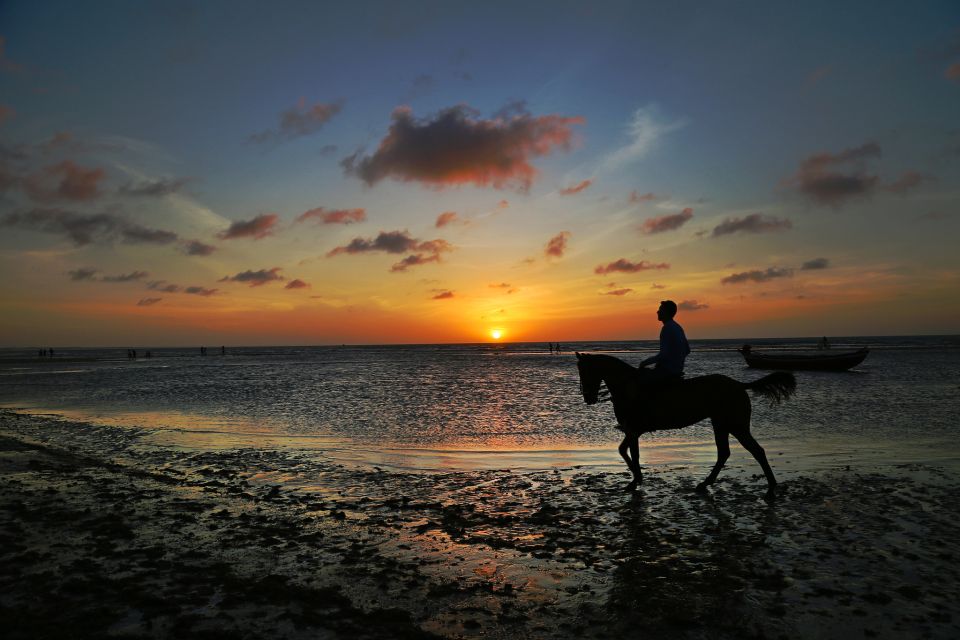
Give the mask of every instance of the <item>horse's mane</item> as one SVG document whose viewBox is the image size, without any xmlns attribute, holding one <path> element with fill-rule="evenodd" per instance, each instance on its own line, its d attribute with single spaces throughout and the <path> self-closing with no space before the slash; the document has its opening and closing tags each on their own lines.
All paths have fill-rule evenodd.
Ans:
<svg viewBox="0 0 960 640">
<path fill-rule="evenodd" d="M 597 362 L 597 366 L 603 367 L 621 374 L 634 376 L 641 375 L 646 369 L 636 367 L 620 359 L 610 355 L 604 354 L 582 354 L 582 356 L 590 360 Z"/>
</svg>

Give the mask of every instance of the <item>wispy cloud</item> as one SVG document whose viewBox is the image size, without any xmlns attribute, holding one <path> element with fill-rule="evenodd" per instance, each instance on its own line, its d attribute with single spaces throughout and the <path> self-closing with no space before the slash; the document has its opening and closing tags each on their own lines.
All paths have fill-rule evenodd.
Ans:
<svg viewBox="0 0 960 640">
<path fill-rule="evenodd" d="M 565 188 L 561 189 L 559 192 L 561 196 L 567 196 L 576 194 L 581 192 L 585 190 L 591 186 L 594 180 L 591 179 L 586 179 L 575 185 Z"/>
<path fill-rule="evenodd" d="M 803 270 L 816 270 L 825 269 L 830 266 L 829 259 L 820 257 L 822 258 L 817 258 L 804 262 L 800 268 Z"/>
<path fill-rule="evenodd" d="M 302 97 L 295 106 L 283 112 L 280 116 L 278 125 L 276 129 L 270 129 L 250 136 L 249 141 L 256 143 L 272 143 L 288 141 L 313 134 L 321 130 L 327 122 L 341 111 L 343 104 L 343 100 L 331 103 L 315 103 L 307 106 L 306 100 Z"/>
<path fill-rule="evenodd" d="M 26 177 L 21 183 L 26 194 L 34 201 L 43 203 L 58 201 L 84 202 L 94 200 L 102 195 L 99 185 L 107 177 L 103 168 L 86 168 L 66 159 L 65 161 L 46 167 Z"/>
<path fill-rule="evenodd" d="M 559 258 L 563 256 L 567 248 L 568 241 L 572 234 L 568 231 L 562 231 L 549 239 L 545 246 L 544 252 L 546 256 L 551 257 Z"/>
<path fill-rule="evenodd" d="M 154 180 L 147 180 L 136 183 L 129 183 L 124 185 L 119 188 L 119 193 L 124 196 L 147 197 L 163 197 L 180 191 L 190 180 L 189 178 L 161 178 Z"/>
<path fill-rule="evenodd" d="M 210 255 L 216 251 L 216 247 L 197 240 L 191 240 L 182 242 L 181 249 L 185 254 L 195 256 L 206 256 Z"/>
<path fill-rule="evenodd" d="M 630 288 L 620 288 L 614 289 L 609 291 L 603 292 L 603 295 L 619 296 L 624 296 L 634 291 Z"/>
<path fill-rule="evenodd" d="M 283 269 L 276 267 L 270 269 L 248 270 L 238 273 L 232 276 L 225 276 L 218 281 L 223 282 L 238 282 L 247 284 L 251 287 L 258 287 L 273 282 L 287 279 L 278 273 Z"/>
<path fill-rule="evenodd" d="M 792 228 L 792 222 L 788 219 L 781 219 L 759 213 L 754 213 L 741 218 L 727 218 L 713 229 L 712 236 L 717 237 L 738 233 L 748 233 L 752 234 L 781 231 Z"/>
<path fill-rule="evenodd" d="M 794 273 L 793 269 L 776 267 L 771 267 L 764 270 L 754 270 L 737 273 L 724 277 L 721 281 L 722 284 L 737 284 L 747 282 L 766 282 L 775 279 L 792 277 Z"/>
<path fill-rule="evenodd" d="M 137 302 L 137 306 L 151 306 L 160 302 L 163 298 L 142 298 Z"/>
<path fill-rule="evenodd" d="M 677 229 L 687 223 L 693 216 L 693 208 L 685 208 L 679 213 L 650 218 L 641 223 L 640 232 L 646 235 L 661 233 Z"/>
<path fill-rule="evenodd" d="M 663 120 L 656 105 L 649 105 L 636 109 L 626 129 L 628 142 L 607 156 L 602 163 L 601 170 L 614 170 L 641 159 L 657 146 L 661 138 L 670 133 L 683 128 L 688 124 L 688 120 L 682 118 L 671 121 Z"/>
<path fill-rule="evenodd" d="M 121 274 L 113 276 L 105 276 L 100 279 L 104 282 L 121 283 L 139 281 L 149 276 L 148 272 L 140 270 L 137 270 L 126 274 Z"/>
<path fill-rule="evenodd" d="M 696 300 L 684 300 L 677 304 L 678 310 L 686 311 L 690 312 L 695 311 L 709 309 L 709 304 L 701 303 Z"/>
<path fill-rule="evenodd" d="M 121 217 L 110 213 L 88 214 L 57 208 L 35 208 L 30 210 L 8 214 L 0 219 L 0 226 L 12 227 L 43 232 L 63 236 L 78 246 L 84 246 L 97 241 L 108 242 L 118 239 L 127 244 L 169 244 L 179 239 L 175 232 L 145 227 Z"/>
<path fill-rule="evenodd" d="M 929 182 L 933 182 L 934 178 L 916 171 L 904 171 L 899 178 L 893 182 L 883 186 L 883 190 L 899 195 L 903 195 L 918 188 L 923 184 Z"/>
<path fill-rule="evenodd" d="M 225 240 L 238 238 L 251 237 L 255 240 L 262 239 L 272 234 L 279 218 L 277 214 L 270 213 L 257 216 L 250 220 L 233 222 L 227 230 L 220 233 L 218 237 Z"/>
<path fill-rule="evenodd" d="M 619 272 L 626 273 L 634 273 L 649 270 L 663 270 L 671 268 L 668 263 L 653 263 L 643 260 L 635 263 L 624 258 L 621 258 L 605 265 L 599 265 L 593 270 L 597 274 L 602 275 Z"/>
<path fill-rule="evenodd" d="M 658 199 L 658 196 L 652 192 L 641 194 L 636 190 L 632 190 L 628 197 L 628 203 L 635 204 L 645 202 L 649 202 Z"/>
<path fill-rule="evenodd" d="M 436 300 L 451 299 L 455 297 L 455 292 L 448 290 L 442 290 L 432 296 L 432 299 Z"/>
<path fill-rule="evenodd" d="M 523 192 L 528 190 L 538 173 L 531 163 L 534 158 L 550 154 L 556 149 L 568 149 L 573 139 L 572 125 L 583 124 L 584 118 L 554 115 L 534 116 L 525 112 L 509 115 L 501 114 L 490 119 L 481 119 L 478 112 L 464 105 L 459 105 L 442 110 L 430 118 L 417 119 L 406 106 L 393 111 L 391 128 L 371 156 L 361 157 L 359 152 L 344 159 L 341 164 L 347 174 L 356 176 L 371 186 L 386 178 L 408 182 L 417 182 L 433 188 L 470 184 L 480 187 L 513 188 Z"/>
<path fill-rule="evenodd" d="M 452 251 L 454 247 L 444 239 L 437 239 L 422 241 L 409 235 L 408 231 L 397 231 L 381 232 L 374 238 L 367 238 L 357 237 L 346 245 L 337 247 L 328 252 L 326 256 L 331 257 L 343 254 L 357 254 L 371 252 L 381 252 L 395 254 L 410 252 L 410 254 L 390 267 L 392 272 L 404 272 L 410 267 L 441 261 L 441 254 Z"/>
<path fill-rule="evenodd" d="M 310 288 L 311 285 L 300 279 L 294 279 L 287 284 L 284 288 L 287 289 L 299 289 Z"/>
<path fill-rule="evenodd" d="M 792 186 L 817 204 L 839 207 L 851 199 L 868 195 L 876 188 L 879 178 L 866 172 L 865 163 L 870 159 L 882 156 L 881 146 L 874 142 L 868 142 L 858 147 L 846 149 L 838 153 L 823 152 L 809 157 L 802 162 L 797 173 L 786 181 L 787 185 Z"/>
<path fill-rule="evenodd" d="M 321 222 L 323 224 L 338 224 L 347 225 L 362 222 L 366 220 L 366 211 L 362 208 L 328 210 L 322 207 L 318 207 L 307 211 L 296 218 L 295 222 L 299 223 L 314 220 Z"/>
</svg>

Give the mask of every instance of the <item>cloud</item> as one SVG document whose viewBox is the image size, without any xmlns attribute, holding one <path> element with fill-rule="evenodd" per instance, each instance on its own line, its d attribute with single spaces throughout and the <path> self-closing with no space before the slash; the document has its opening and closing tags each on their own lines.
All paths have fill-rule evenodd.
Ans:
<svg viewBox="0 0 960 640">
<path fill-rule="evenodd" d="M 335 154 L 338 150 L 338 146 L 334 144 L 328 144 L 321 147 L 318 151 L 319 155 L 324 156 L 329 156 Z"/>
<path fill-rule="evenodd" d="M 435 80 L 431 75 L 425 74 L 421 74 L 414 78 L 408 91 L 402 100 L 405 103 L 427 95 L 433 88 L 435 84 Z"/>
<path fill-rule="evenodd" d="M 73 270 L 67 272 L 72 281 L 89 281 L 96 280 L 95 276 L 98 271 L 94 269 L 80 268 L 79 269 Z"/>
<path fill-rule="evenodd" d="M 661 120 L 657 109 L 653 104 L 636 109 L 627 128 L 629 142 L 609 155 L 603 162 L 603 167 L 609 169 L 615 169 L 636 161 L 642 158 L 655 148 L 660 139 L 667 134 L 685 127 L 688 121 L 684 119 L 667 122 Z"/>
<path fill-rule="evenodd" d="M 647 270 L 662 270 L 671 268 L 668 263 L 651 263 L 645 260 L 635 263 L 623 258 L 618 259 L 605 265 L 599 265 L 595 268 L 594 273 L 602 275 L 617 272 L 630 273 L 634 273 Z"/>
<path fill-rule="evenodd" d="M 504 209 L 509 207 L 509 203 L 506 199 L 502 199 L 496 205 L 498 209 Z"/>
<path fill-rule="evenodd" d="M 450 299 L 455 297 L 454 291 L 444 290 L 431 297 L 435 300 Z"/>
<path fill-rule="evenodd" d="M 666 285 L 659 284 L 655 283 L 651 284 L 651 289 L 660 290 L 667 288 Z"/>
<path fill-rule="evenodd" d="M 765 270 L 755 270 L 732 274 L 720 280 L 722 284 L 737 284 L 745 282 L 764 282 L 779 278 L 792 277 L 794 273 L 793 269 L 785 268 L 771 267 Z"/>
<path fill-rule="evenodd" d="M 119 238 L 124 242 L 132 244 L 145 243 L 168 244 L 177 240 L 178 236 L 173 232 L 148 228 L 115 215 L 106 213 L 92 214 L 84 214 L 57 208 L 35 208 L 28 211 L 8 214 L 0 219 L 0 226 L 5 226 L 38 231 L 64 236 L 78 246 L 83 246 L 98 240 L 109 241 Z"/>
<path fill-rule="evenodd" d="M 0 72 L 9 73 L 19 73 L 25 70 L 24 69 L 23 65 L 15 62 L 6 56 L 6 40 L 4 36 L 0 36 Z"/>
<path fill-rule="evenodd" d="M 584 124 L 584 118 L 553 115 L 535 117 L 527 112 L 481 120 L 476 111 L 463 104 L 445 109 L 428 119 L 416 119 L 408 107 L 400 107 L 393 112 L 390 129 L 373 155 L 360 158 L 359 152 L 344 159 L 341 163 L 347 174 L 356 176 L 370 186 L 386 178 L 408 182 L 419 182 L 426 186 L 438 188 L 467 184 L 480 187 L 511 188 L 524 192 L 528 190 L 539 172 L 531 165 L 532 158 L 548 155 L 558 148 L 564 150 L 569 148 L 573 139 L 572 125 Z"/>
<path fill-rule="evenodd" d="M 742 218 L 728 218 L 714 228 L 712 232 L 713 237 L 739 233 L 755 233 L 775 232 L 792 228 L 792 222 L 788 219 L 780 219 L 758 213 L 754 213 Z"/>
<path fill-rule="evenodd" d="M 294 279 L 287 284 L 284 288 L 287 289 L 295 289 L 310 288 L 311 285 L 307 283 L 300 279 Z"/>
<path fill-rule="evenodd" d="M 632 292 L 634 290 L 630 288 L 619 288 L 621 289 L 616 289 L 602 293 L 604 294 L 602 295 L 622 296 Z"/>
<path fill-rule="evenodd" d="M 233 239 L 247 237 L 252 237 L 257 240 L 271 235 L 274 227 L 278 223 L 279 215 L 270 213 L 259 215 L 248 221 L 234 221 L 227 230 L 217 235 L 222 239 Z"/>
<path fill-rule="evenodd" d="M 176 284 L 168 283 L 162 280 L 148 282 L 146 288 L 150 290 L 154 290 L 169 293 L 174 293 L 180 291 L 181 287 Z"/>
<path fill-rule="evenodd" d="M 16 115 L 16 111 L 11 107 L 7 105 L 0 104 L 0 126 L 2 126 L 7 120 L 12 119 Z"/>
<path fill-rule="evenodd" d="M 362 222 L 366 220 L 366 213 L 364 208 L 347 209 L 327 210 L 321 207 L 308 210 L 295 219 L 296 223 L 304 222 L 311 219 L 317 219 L 324 224 L 340 224 L 347 225 Z"/>
<path fill-rule="evenodd" d="M 586 179 L 576 185 L 566 188 L 560 190 L 559 192 L 561 196 L 565 196 L 572 195 L 579 193 L 585 190 L 591 186 L 594 180 L 591 179 Z"/>
<path fill-rule="evenodd" d="M 213 289 L 205 288 L 201 286 L 188 286 L 183 289 L 183 293 L 187 294 L 198 295 L 205 297 L 211 296 L 217 293 L 218 289 Z"/>
<path fill-rule="evenodd" d="M 689 311 L 695 311 L 707 309 L 710 307 L 704 303 L 700 303 L 696 300 L 684 300 L 677 304 L 678 310 Z"/>
<path fill-rule="evenodd" d="M 878 184 L 878 176 L 867 174 L 864 165 L 868 159 L 882 156 L 882 149 L 877 143 L 869 142 L 858 147 L 844 150 L 836 154 L 825 152 L 813 155 L 803 161 L 796 175 L 787 180 L 787 184 L 794 186 L 803 194 L 818 204 L 838 207 L 850 199 L 869 195 Z"/>
<path fill-rule="evenodd" d="M 163 298 L 143 298 L 137 302 L 137 306 L 150 306 L 160 302 Z"/>
<path fill-rule="evenodd" d="M 944 73 L 944 77 L 949 80 L 956 81 L 960 81 L 960 63 L 953 63 L 947 67 Z"/>
<path fill-rule="evenodd" d="M 549 239 L 545 247 L 545 254 L 549 257 L 562 257 L 567 248 L 567 243 L 572 234 L 567 231 L 562 231 Z"/>
<path fill-rule="evenodd" d="M 155 180 L 147 180 L 136 184 L 130 183 L 120 187 L 119 191 L 120 195 L 140 197 L 162 197 L 179 191 L 183 186 L 189 182 L 189 178 L 168 179 L 163 178 Z"/>
<path fill-rule="evenodd" d="M 804 262 L 801 267 L 801 270 L 816 270 L 825 269 L 829 267 L 829 260 L 826 258 L 817 258 Z"/>
<path fill-rule="evenodd" d="M 89 201 L 98 198 L 102 193 L 99 189 L 99 184 L 106 176 L 105 170 L 101 168 L 87 169 L 68 160 L 56 164 L 46 167 L 24 179 L 23 184 L 24 191 L 33 200 L 37 202 L 50 202 L 60 200 L 79 202 Z"/>
<path fill-rule="evenodd" d="M 235 274 L 234 276 L 226 276 L 218 281 L 222 282 L 239 282 L 246 283 L 251 287 L 261 286 L 271 282 L 285 280 L 285 278 L 278 273 L 283 269 L 276 267 L 269 269 L 263 269 L 255 271 L 249 270 Z"/>
<path fill-rule="evenodd" d="M 139 281 L 149 276 L 149 272 L 137 270 L 130 273 L 113 276 L 105 276 L 100 279 L 104 282 L 121 283 Z"/>
<path fill-rule="evenodd" d="M 318 103 L 308 106 L 302 97 L 295 106 L 282 113 L 277 129 L 271 129 L 250 136 L 249 140 L 255 143 L 271 143 L 288 141 L 315 133 L 322 129 L 326 123 L 341 111 L 343 104 L 343 100 L 332 103 Z"/>
<path fill-rule="evenodd" d="M 440 261 L 441 254 L 452 251 L 455 247 L 445 240 L 441 239 L 422 241 L 410 236 L 408 231 L 392 231 L 388 232 L 380 232 L 375 239 L 356 237 L 346 245 L 335 248 L 327 253 L 327 258 L 342 254 L 355 254 L 369 252 L 382 252 L 396 254 L 411 252 L 408 256 L 391 266 L 391 272 L 399 272 L 406 271 L 408 267 Z"/>
<path fill-rule="evenodd" d="M 677 214 L 670 214 L 662 216 L 650 218 L 644 221 L 641 226 L 641 233 L 647 235 L 665 232 L 677 229 L 681 227 L 693 217 L 693 209 L 688 207 Z"/>
<path fill-rule="evenodd" d="M 518 290 L 512 285 L 509 283 L 503 282 L 501 283 L 493 283 L 488 285 L 489 288 L 498 289 L 504 290 L 506 294 L 512 294 Z"/>
<path fill-rule="evenodd" d="M 216 251 L 216 247 L 197 240 L 192 240 L 188 241 L 184 241 L 181 250 L 186 254 L 196 256 L 206 256 L 210 255 Z"/>
<path fill-rule="evenodd" d="M 632 190 L 628 198 L 628 202 L 633 204 L 636 203 L 647 202 L 655 200 L 659 197 L 654 194 L 655 193 L 649 192 L 644 194 L 640 194 L 637 190 Z"/>
<path fill-rule="evenodd" d="M 897 180 L 881 188 L 886 191 L 900 195 L 902 195 L 918 187 L 924 183 L 935 181 L 932 177 L 911 170 L 903 172 Z"/>
<path fill-rule="evenodd" d="M 450 224 L 461 222 L 459 215 L 455 212 L 451 211 L 446 211 L 439 214 L 436 220 L 435 225 L 436 228 L 441 228 Z"/>
</svg>

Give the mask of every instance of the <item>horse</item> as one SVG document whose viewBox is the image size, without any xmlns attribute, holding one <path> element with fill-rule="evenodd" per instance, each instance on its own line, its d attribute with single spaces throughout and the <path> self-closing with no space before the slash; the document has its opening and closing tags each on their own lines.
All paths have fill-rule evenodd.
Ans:
<svg viewBox="0 0 960 640">
<path fill-rule="evenodd" d="M 639 460 L 639 436 L 652 431 L 682 428 L 710 418 L 713 427 L 717 449 L 717 461 L 707 478 L 697 485 L 697 492 L 704 492 L 714 483 L 729 455 L 729 435 L 733 434 L 745 449 L 750 452 L 763 469 L 768 485 L 766 500 L 775 498 L 777 482 L 763 449 L 750 433 L 751 402 L 747 389 L 777 404 L 791 397 L 797 388 L 793 373 L 778 371 L 750 383 L 740 382 L 724 375 L 714 374 L 673 381 L 659 379 L 650 369 L 635 367 L 615 357 L 603 354 L 576 353 L 580 384 L 584 402 L 589 405 L 608 400 L 612 401 L 618 428 L 626 434 L 618 450 L 634 477 L 625 489 L 632 492 L 643 482 Z M 601 383 L 606 385 L 605 397 L 600 397 Z"/>
</svg>

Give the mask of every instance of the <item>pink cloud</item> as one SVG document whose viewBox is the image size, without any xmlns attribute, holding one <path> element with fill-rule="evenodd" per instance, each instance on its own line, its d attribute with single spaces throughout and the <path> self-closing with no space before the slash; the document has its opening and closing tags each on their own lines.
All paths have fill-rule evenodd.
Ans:
<svg viewBox="0 0 960 640">
<path fill-rule="evenodd" d="M 641 233 L 649 235 L 674 230 L 682 226 L 693 217 L 693 209 L 688 207 L 684 209 L 679 213 L 650 218 L 644 221 L 641 226 Z"/>
<path fill-rule="evenodd" d="M 846 149 L 838 153 L 823 152 L 809 157 L 802 162 L 796 175 L 787 180 L 786 184 L 794 186 L 803 194 L 818 204 L 838 207 L 848 200 L 856 197 L 869 195 L 878 184 L 878 176 L 867 174 L 864 167 L 866 160 L 882 156 L 882 151 L 878 143 L 868 142 L 859 147 Z"/>
<path fill-rule="evenodd" d="M 648 192 L 644 194 L 640 194 L 637 190 L 633 190 L 630 194 L 628 200 L 631 203 L 649 202 L 657 199 L 657 196 L 653 192 Z"/>
<path fill-rule="evenodd" d="M 265 143 L 287 141 L 315 133 L 321 129 L 326 123 L 341 111 L 343 103 L 342 101 L 331 103 L 318 103 L 308 106 L 305 99 L 301 98 L 295 106 L 281 114 L 278 128 L 251 135 L 249 139 L 256 143 Z"/>
<path fill-rule="evenodd" d="M 100 196 L 99 184 L 106 176 L 105 170 L 101 168 L 87 169 L 68 160 L 48 167 L 26 178 L 23 182 L 24 189 L 29 197 L 38 202 L 47 202 L 57 200 L 82 201 L 90 201 Z"/>
<path fill-rule="evenodd" d="M 324 224 L 342 224 L 346 225 L 366 221 L 366 213 L 364 208 L 347 209 L 327 210 L 322 207 L 318 207 L 307 211 L 296 218 L 295 222 L 299 223 L 304 222 L 310 219 L 317 219 Z"/>
<path fill-rule="evenodd" d="M 586 179 L 576 185 L 566 188 L 560 190 L 560 195 L 564 196 L 573 195 L 581 192 L 585 190 L 591 186 L 593 181 L 592 179 Z"/>
<path fill-rule="evenodd" d="M 480 187 L 511 188 L 524 192 L 528 190 L 538 173 L 531 163 L 533 158 L 550 154 L 556 149 L 568 150 L 573 140 L 572 126 L 585 123 L 583 118 L 548 115 L 536 117 L 524 112 L 498 115 L 491 119 L 480 119 L 476 111 L 463 104 L 442 110 L 431 118 L 417 120 L 408 107 L 400 107 L 393 112 L 390 129 L 373 155 L 362 157 L 357 153 L 347 158 L 341 163 L 348 175 L 355 175 L 371 186 L 386 178 L 408 182 L 419 182 L 426 186 L 438 188 L 467 184 Z"/>
<path fill-rule="evenodd" d="M 248 221 L 237 221 L 231 224 L 227 230 L 219 234 L 218 237 L 225 240 L 247 237 L 251 237 L 256 240 L 266 237 L 272 234 L 272 230 L 278 222 L 279 216 L 271 213 L 259 215 Z"/>
<path fill-rule="evenodd" d="M 954 63 L 947 67 L 944 73 L 945 78 L 951 80 L 956 81 L 960 80 L 960 63 Z"/>
<path fill-rule="evenodd" d="M 571 233 L 567 231 L 561 231 L 556 235 L 549 239 L 545 247 L 545 254 L 549 257 L 562 257 L 567 248 L 568 239 L 571 237 Z"/>
<path fill-rule="evenodd" d="M 604 292 L 604 295 L 623 296 L 633 291 L 633 289 L 629 288 L 621 288 L 619 289 L 615 289 L 610 291 Z"/>
<path fill-rule="evenodd" d="M 287 284 L 284 288 L 287 289 L 297 289 L 310 288 L 311 285 L 307 283 L 300 279 L 294 279 Z"/>
<path fill-rule="evenodd" d="M 455 212 L 451 211 L 446 211 L 439 214 L 436 220 L 435 225 L 436 228 L 441 228 L 450 224 L 460 221 L 459 215 Z"/>
<path fill-rule="evenodd" d="M 437 300 L 446 299 L 450 299 L 455 297 L 454 291 L 445 290 L 438 293 L 431 298 Z"/>
<path fill-rule="evenodd" d="M 712 232 L 713 237 L 738 233 L 758 233 L 775 232 L 792 228 L 792 222 L 788 219 L 780 219 L 758 213 L 754 213 L 741 218 L 728 218 L 714 228 Z"/>
</svg>

